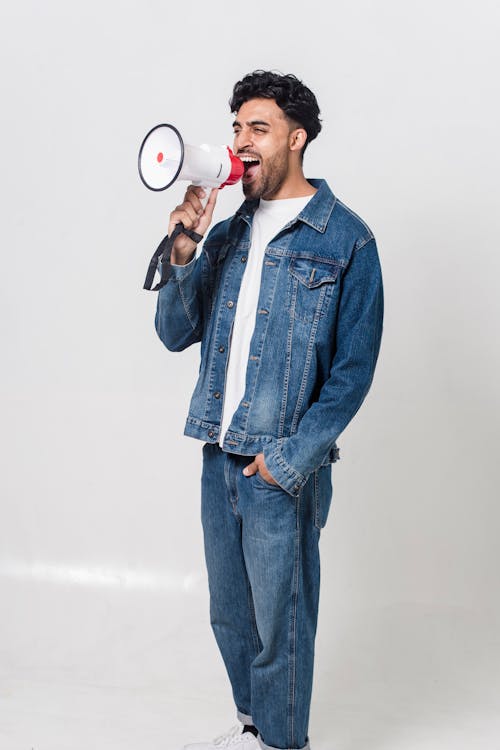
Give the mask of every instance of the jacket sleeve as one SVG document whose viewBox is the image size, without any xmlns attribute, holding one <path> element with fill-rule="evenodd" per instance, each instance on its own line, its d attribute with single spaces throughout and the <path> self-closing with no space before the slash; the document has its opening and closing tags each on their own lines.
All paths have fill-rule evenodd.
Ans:
<svg viewBox="0 0 500 750">
<path fill-rule="evenodd" d="M 375 239 L 371 238 L 354 251 L 343 276 L 336 331 L 331 333 L 336 336 L 336 348 L 329 374 L 320 391 L 318 400 L 309 407 L 298 424 L 297 430 L 293 435 L 272 442 L 264 452 L 264 458 L 267 468 L 275 480 L 291 495 L 297 496 L 311 472 L 320 466 L 339 436 L 359 409 L 370 387 L 380 347 L 383 317 L 383 291 L 381 271 Z"/>
<path fill-rule="evenodd" d="M 171 264 L 172 271 L 167 283 L 158 292 L 157 306 L 155 320 L 155 328 L 161 340 L 170 351 L 180 351 L 201 340 L 203 325 L 203 312 L 202 267 L 204 261 L 203 254 L 194 258 L 184 266 Z"/>
</svg>

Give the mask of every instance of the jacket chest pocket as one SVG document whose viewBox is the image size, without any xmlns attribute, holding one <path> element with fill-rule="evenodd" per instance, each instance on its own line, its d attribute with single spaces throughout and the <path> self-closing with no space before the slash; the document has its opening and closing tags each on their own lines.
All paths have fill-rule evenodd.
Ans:
<svg viewBox="0 0 500 750">
<path fill-rule="evenodd" d="M 339 278 L 340 266 L 336 263 L 315 259 L 293 258 L 290 263 L 288 275 L 288 283 L 287 306 L 290 314 L 294 319 L 305 322 L 311 322 L 324 315 Z"/>
</svg>

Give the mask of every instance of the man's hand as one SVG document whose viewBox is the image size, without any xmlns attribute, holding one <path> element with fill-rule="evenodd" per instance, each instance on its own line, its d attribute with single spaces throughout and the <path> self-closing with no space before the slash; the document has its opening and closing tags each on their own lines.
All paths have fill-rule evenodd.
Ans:
<svg viewBox="0 0 500 750">
<path fill-rule="evenodd" d="M 168 230 L 170 236 L 177 223 L 182 222 L 185 228 L 193 230 L 203 236 L 211 222 L 218 192 L 217 188 L 212 189 L 204 210 L 200 199 L 206 196 L 206 191 L 202 187 L 190 185 L 185 194 L 183 203 L 177 206 L 175 210 L 170 214 Z M 171 254 L 171 262 L 178 265 L 184 265 L 189 261 L 196 247 L 196 243 L 184 234 L 180 234 L 175 240 Z"/>
<path fill-rule="evenodd" d="M 263 453 L 258 453 L 255 457 L 254 461 L 248 465 L 243 469 L 243 475 L 250 476 L 258 472 L 259 472 L 264 480 L 270 484 L 279 485 L 268 471 L 266 467 Z"/>
</svg>

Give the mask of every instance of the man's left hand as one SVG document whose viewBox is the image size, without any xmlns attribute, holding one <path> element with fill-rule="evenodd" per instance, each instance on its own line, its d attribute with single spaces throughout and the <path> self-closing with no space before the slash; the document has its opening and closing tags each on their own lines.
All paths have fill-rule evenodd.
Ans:
<svg viewBox="0 0 500 750">
<path fill-rule="evenodd" d="M 250 476 L 258 472 L 259 472 L 264 480 L 270 484 L 279 485 L 274 479 L 267 469 L 266 466 L 263 453 L 258 453 L 255 457 L 254 461 L 248 465 L 243 469 L 243 475 Z"/>
</svg>

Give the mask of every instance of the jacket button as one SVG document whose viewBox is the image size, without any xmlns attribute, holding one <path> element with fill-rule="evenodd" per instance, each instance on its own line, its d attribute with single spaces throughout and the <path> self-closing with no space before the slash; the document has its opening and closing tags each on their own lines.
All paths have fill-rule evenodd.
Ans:
<svg viewBox="0 0 500 750">
<path fill-rule="evenodd" d="M 246 256 L 242 256 L 241 258 L 241 262 L 243 263 L 246 262 L 247 258 Z"/>
<path fill-rule="evenodd" d="M 215 437 L 214 436 L 214 432 L 211 430 L 208 431 L 208 436 L 211 438 Z"/>
<path fill-rule="evenodd" d="M 220 392 L 216 392 L 215 391 L 214 396 L 216 399 L 220 399 L 221 395 L 221 393 Z"/>
<path fill-rule="evenodd" d="M 225 347 L 221 345 L 220 347 L 219 345 L 219 352 L 223 353 L 225 351 Z"/>
<path fill-rule="evenodd" d="M 227 307 L 230 308 L 232 308 L 234 306 L 234 302 L 231 300 L 230 299 L 227 303 Z"/>
</svg>

